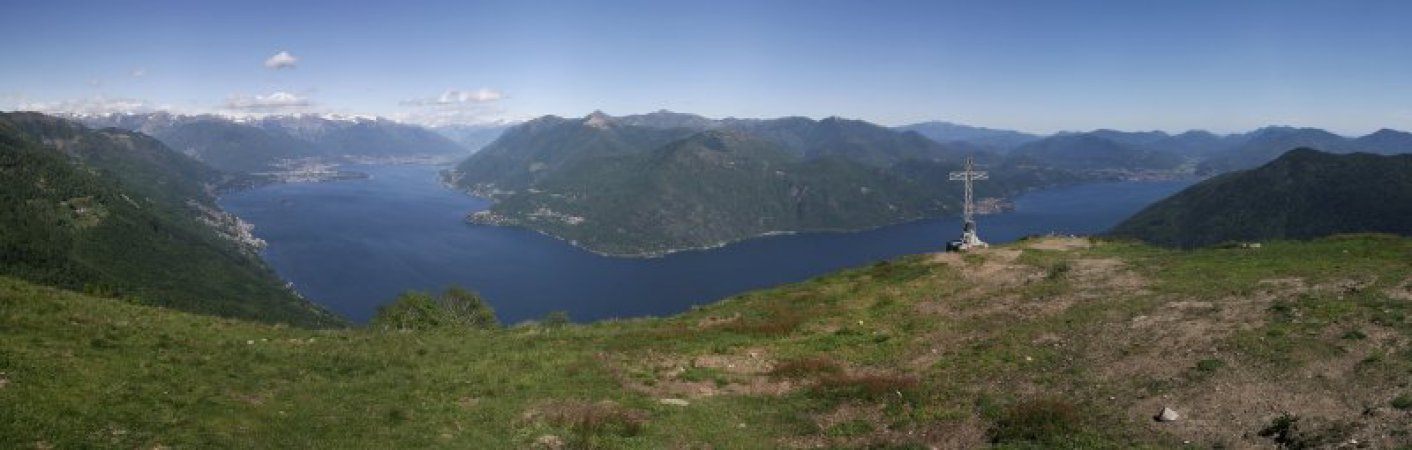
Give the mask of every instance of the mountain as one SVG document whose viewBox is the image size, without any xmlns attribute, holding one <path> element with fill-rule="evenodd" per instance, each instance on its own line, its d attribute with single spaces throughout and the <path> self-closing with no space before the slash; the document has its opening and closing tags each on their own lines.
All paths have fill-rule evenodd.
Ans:
<svg viewBox="0 0 1412 450">
<path fill-rule="evenodd" d="M 476 125 L 445 125 L 429 128 L 433 131 L 454 142 L 470 152 L 475 153 L 498 138 L 511 125 L 503 124 L 478 124 Z"/>
<path fill-rule="evenodd" d="M 433 155 L 463 156 L 469 153 L 467 149 L 428 129 L 383 118 L 331 118 L 313 115 L 295 115 L 291 116 L 268 116 L 257 122 L 256 126 L 276 134 L 284 134 L 311 143 L 323 154 L 339 156 L 384 157 Z"/>
<path fill-rule="evenodd" d="M 1354 139 L 1351 144 L 1352 148 L 1358 151 L 1388 155 L 1412 153 L 1412 133 L 1388 129 L 1381 129 L 1373 133 Z"/>
<path fill-rule="evenodd" d="M 934 141 L 941 143 L 952 143 L 961 142 L 976 145 L 980 147 L 1006 151 L 1027 143 L 1040 139 L 1041 136 L 1015 131 L 970 126 L 941 121 L 931 121 L 902 126 L 895 128 L 904 131 L 914 131 Z"/>
<path fill-rule="evenodd" d="M 213 115 L 184 116 L 165 113 L 121 114 L 73 117 L 94 128 L 113 127 L 136 131 L 151 135 L 169 146 L 223 171 L 232 172 L 262 172 L 283 170 L 289 161 L 308 159 L 347 161 L 351 158 L 459 157 L 471 153 L 468 149 L 435 132 L 416 126 L 379 118 L 324 117 L 315 115 L 273 116 L 257 119 L 235 119 Z"/>
<path fill-rule="evenodd" d="M 248 225 L 217 207 L 213 192 L 230 177 L 174 151 L 147 135 L 112 128 L 94 131 L 74 122 L 34 113 L 0 113 L 0 244 L 0 274 L 62 287 L 118 296 L 130 301 L 210 314 L 308 326 L 330 326 L 342 321 L 290 292 L 257 256 L 258 241 L 249 235 Z"/>
<path fill-rule="evenodd" d="M 1368 448 L 1399 448 L 1412 428 L 1412 388 L 1408 387 L 1412 239 L 1362 235 L 1298 242 L 1271 242 L 1260 249 L 1169 250 L 1106 240 L 1039 238 L 968 253 L 914 255 L 724 299 L 674 316 L 575 325 L 549 320 L 490 330 L 446 324 L 392 330 L 376 327 L 316 331 L 200 316 L 65 291 L 0 276 L 0 448 L 727 448 L 1342 448 L 1354 441 Z M 1165 407 L 1177 411 L 1181 421 L 1153 420 Z"/>
<path fill-rule="evenodd" d="M 1145 147 L 1170 138 L 1173 136 L 1161 131 L 1147 131 L 1131 132 L 1108 129 L 1099 129 L 1085 133 L 1085 134 L 1136 147 Z"/>
<path fill-rule="evenodd" d="M 1412 155 L 1383 156 L 1361 153 L 1338 155 L 1302 148 L 1286 153 L 1274 161 L 1252 170 L 1229 173 L 1204 181 L 1147 208 L 1115 227 L 1110 234 L 1136 238 L 1162 245 L 1190 247 L 1237 241 L 1264 241 L 1276 239 L 1308 239 L 1340 233 L 1375 232 L 1412 235 L 1412 173 Z"/>
<path fill-rule="evenodd" d="M 666 110 L 661 110 L 651 113 L 610 118 L 613 122 L 623 125 L 659 128 L 684 128 L 696 130 L 705 130 L 721 127 L 725 121 L 711 119 L 699 115 L 686 113 L 678 113 Z"/>
<path fill-rule="evenodd" d="M 1278 127 L 1265 127 L 1245 135 L 1244 142 L 1201 163 L 1197 169 L 1198 174 L 1211 175 L 1236 170 L 1252 168 L 1270 161 L 1291 149 L 1304 147 L 1337 153 L 1345 152 L 1349 144 L 1346 138 L 1320 129 L 1310 128 Z"/>
<path fill-rule="evenodd" d="M 600 252 L 625 255 L 663 252 L 737 240 L 773 232 L 854 229 L 941 214 L 951 207 L 910 181 L 879 168 L 838 157 L 802 159 L 774 143 L 735 131 L 715 130 L 692 135 L 644 153 L 595 159 L 567 167 L 558 175 L 535 184 L 531 191 L 502 198 L 490 211 L 474 216 L 482 223 L 523 226 L 540 230 Z"/>
<path fill-rule="evenodd" d="M 1199 130 L 1193 130 L 1169 136 L 1143 144 L 1150 149 L 1194 158 L 1203 159 L 1230 149 L 1244 142 L 1247 136 L 1239 134 L 1225 135 L 1217 135 L 1210 132 Z"/>
<path fill-rule="evenodd" d="M 1144 148 L 1135 144 L 1122 143 L 1109 138 L 1114 133 L 1095 132 L 1091 133 L 1070 133 L 1055 135 L 1022 145 L 1010 152 L 1009 156 L 1016 160 L 1053 168 L 1084 171 L 1152 170 L 1173 170 L 1182 164 L 1184 159 L 1180 156 Z M 1149 137 L 1156 141 L 1162 137 Z"/>
<path fill-rule="evenodd" d="M 944 185 L 948 171 L 959 170 L 965 152 L 932 141 L 914 132 L 900 132 L 862 121 L 833 118 L 730 119 L 714 120 L 686 114 L 660 112 L 646 115 L 618 117 L 596 112 L 580 119 L 545 116 L 511 128 L 497 140 L 446 174 L 452 183 L 496 202 L 489 210 L 471 216 L 476 223 L 528 227 L 599 252 L 620 255 L 648 255 L 718 244 L 778 232 L 854 230 L 955 213 L 960 189 Z M 1007 167 L 997 169 L 977 193 L 983 197 L 1005 197 L 1038 186 L 1076 181 L 1078 177 L 1045 169 Z M 993 153 L 976 154 L 983 163 L 999 161 Z"/>
</svg>

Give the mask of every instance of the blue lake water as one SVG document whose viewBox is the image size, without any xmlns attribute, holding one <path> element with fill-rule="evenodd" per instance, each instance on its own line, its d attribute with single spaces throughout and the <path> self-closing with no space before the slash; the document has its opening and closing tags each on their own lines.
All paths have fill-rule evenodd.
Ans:
<svg viewBox="0 0 1412 450">
<path fill-rule="evenodd" d="M 467 213 L 486 208 L 490 203 L 441 187 L 436 176 L 441 167 L 414 165 L 346 167 L 371 175 L 368 179 L 320 183 L 284 184 L 227 194 L 219 204 L 256 226 L 255 234 L 270 243 L 263 255 L 271 266 L 305 296 L 356 322 L 366 322 L 379 306 L 406 290 L 439 291 L 454 283 L 477 291 L 489 301 L 505 324 L 535 319 L 555 310 L 567 311 L 576 322 L 610 318 L 671 315 L 739 292 L 803 280 L 839 269 L 904 255 L 935 251 L 959 234 L 959 219 L 928 220 L 860 232 L 787 235 L 750 240 L 716 249 L 683 252 L 649 260 L 603 257 L 528 230 L 469 224 L 463 220 Z M 979 217 L 979 234 L 990 243 L 1004 243 L 1027 235 L 1047 233 L 1086 234 L 1101 232 L 1145 206 L 1190 185 L 1191 181 L 1098 183 L 1033 192 L 1017 198 L 1012 213 Z"/>
</svg>

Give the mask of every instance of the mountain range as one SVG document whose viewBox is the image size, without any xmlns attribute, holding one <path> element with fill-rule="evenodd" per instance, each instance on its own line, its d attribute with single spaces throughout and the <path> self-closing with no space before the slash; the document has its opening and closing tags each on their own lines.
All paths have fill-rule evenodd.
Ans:
<svg viewBox="0 0 1412 450">
<path fill-rule="evenodd" d="M 281 170 L 295 160 L 318 159 L 335 162 L 349 161 L 353 158 L 390 158 L 429 157 L 447 159 L 463 157 L 473 150 L 431 130 L 382 118 L 343 117 L 308 115 L 272 116 L 261 118 L 234 118 L 212 115 L 177 115 L 167 113 L 119 114 L 71 117 L 95 129 L 111 127 L 141 132 L 153 136 L 170 147 L 204 162 L 219 170 L 230 172 L 264 172 Z M 474 144 L 476 137 L 466 137 L 468 144 Z"/>
<path fill-rule="evenodd" d="M 449 180 L 467 190 L 496 200 L 494 206 L 470 217 L 477 223 L 529 227 L 601 253 L 639 256 L 707 246 L 778 232 L 854 230 L 955 213 L 960 191 L 955 186 L 939 190 L 949 171 L 958 170 L 967 152 L 926 138 L 915 132 L 901 132 L 862 121 L 837 118 L 717 119 L 667 112 L 617 118 L 597 112 L 577 119 L 546 116 L 509 129 L 498 139 L 448 173 Z M 1078 175 L 1044 168 L 994 167 L 992 181 L 978 185 L 978 196 L 1003 197 L 1034 187 L 1078 180 Z M 1000 155 L 984 152 L 973 155 L 983 162 L 1000 162 Z"/>
</svg>

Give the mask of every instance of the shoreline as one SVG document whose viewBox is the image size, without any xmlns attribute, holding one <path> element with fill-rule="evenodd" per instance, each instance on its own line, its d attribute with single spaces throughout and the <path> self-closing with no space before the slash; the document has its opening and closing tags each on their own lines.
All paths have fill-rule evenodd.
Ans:
<svg viewBox="0 0 1412 450">
<path fill-rule="evenodd" d="M 468 196 L 492 202 L 486 209 L 466 213 L 463 219 L 464 223 L 480 226 L 514 228 L 526 230 L 566 243 L 574 247 L 602 257 L 629 259 L 655 259 L 686 252 L 712 250 L 753 240 L 779 236 L 811 234 L 840 234 L 872 231 L 888 227 L 905 225 L 930 220 L 957 218 L 959 214 L 920 217 L 861 228 L 802 230 L 776 230 L 735 239 L 697 246 L 628 253 L 619 253 L 595 249 L 574 240 L 554 234 L 548 231 L 520 224 L 496 224 L 476 222 L 471 218 L 476 213 L 490 210 L 495 204 L 495 199 L 488 196 L 478 195 L 472 191 L 455 185 L 455 175 L 449 170 L 439 172 L 439 183 L 444 187 L 458 191 Z M 1048 189 L 1071 187 L 1087 184 L 1124 182 L 1147 183 L 1165 182 L 1186 179 L 1202 179 L 1199 177 L 1096 180 L 1077 183 L 1067 183 L 1041 188 L 1031 189 L 1020 192 L 1013 198 L 997 198 L 997 202 L 1008 206 L 1002 209 L 977 213 L 982 216 L 999 215 L 1013 212 L 1015 200 L 1027 193 Z M 945 248 L 945 238 L 938 241 L 938 248 Z"/>
</svg>

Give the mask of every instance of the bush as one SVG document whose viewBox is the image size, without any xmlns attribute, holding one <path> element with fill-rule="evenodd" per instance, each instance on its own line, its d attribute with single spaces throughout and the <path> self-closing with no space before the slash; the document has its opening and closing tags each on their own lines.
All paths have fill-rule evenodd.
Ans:
<svg viewBox="0 0 1412 450">
<path fill-rule="evenodd" d="M 791 307 L 776 305 L 771 308 L 764 317 L 743 318 L 726 324 L 722 326 L 722 330 L 748 335 L 764 337 L 776 337 L 790 335 L 806 320 L 806 316 L 801 312 Z"/>
<path fill-rule="evenodd" d="M 1412 410 L 1412 394 L 1404 393 L 1394 398 L 1391 402 L 1391 406 L 1397 409 L 1406 411 L 1407 410 Z"/>
<path fill-rule="evenodd" d="M 404 293 L 395 299 L 392 303 L 380 306 L 369 324 L 376 328 L 388 330 L 412 330 L 438 328 L 444 324 L 444 315 L 435 301 L 430 295 L 420 292 L 410 291 Z"/>
<path fill-rule="evenodd" d="M 648 422 L 648 415 L 643 411 L 627 408 L 610 401 L 591 402 L 575 400 L 564 400 L 546 403 L 530 414 L 531 419 L 553 426 L 566 428 L 574 433 L 570 448 L 594 448 L 599 440 L 604 437 L 630 438 L 641 434 Z"/>
<path fill-rule="evenodd" d="M 452 286 L 441 296 L 438 303 L 446 315 L 449 325 L 461 327 L 480 329 L 490 329 L 497 328 L 499 324 L 492 307 L 476 294 L 458 286 Z"/>
<path fill-rule="evenodd" d="M 438 298 L 434 298 L 428 294 L 409 290 L 390 303 L 379 307 L 369 324 L 374 328 L 386 330 L 421 330 L 445 328 L 493 329 L 500 326 L 492 308 L 476 294 L 462 288 L 452 286 Z"/>
<path fill-rule="evenodd" d="M 554 311 L 547 313 L 541 322 L 542 326 L 546 328 L 558 328 L 566 326 L 571 323 L 571 319 L 566 311 Z"/>
<path fill-rule="evenodd" d="M 1330 445 L 1346 441 L 1354 433 L 1354 426 L 1349 422 L 1320 420 L 1316 418 L 1309 420 L 1305 420 L 1297 416 L 1285 413 L 1273 420 L 1270 425 L 1260 431 L 1258 435 L 1273 439 L 1281 448 L 1298 449 L 1323 448 Z"/>
<path fill-rule="evenodd" d="M 842 365 L 828 357 L 808 357 L 780 361 L 769 373 L 770 377 L 783 378 L 802 378 L 819 375 L 841 373 L 843 369 Z"/>
<path fill-rule="evenodd" d="M 1056 399 L 1039 399 L 1016 403 L 1005 410 L 997 421 L 992 433 L 992 442 L 998 444 L 1025 442 L 1038 443 L 1050 443 L 1063 442 L 1067 437 L 1079 433 L 1082 429 L 1081 419 L 1077 408 L 1064 400 Z"/>
<path fill-rule="evenodd" d="M 1203 373 L 1211 373 L 1227 365 L 1221 359 L 1204 359 L 1197 362 L 1195 366 L 1196 370 Z"/>
<path fill-rule="evenodd" d="M 903 396 L 914 391 L 918 387 L 919 381 L 917 377 L 908 375 L 880 374 L 830 374 L 820 378 L 814 387 L 814 394 L 833 398 L 874 399 L 887 398 L 891 396 Z"/>
</svg>

